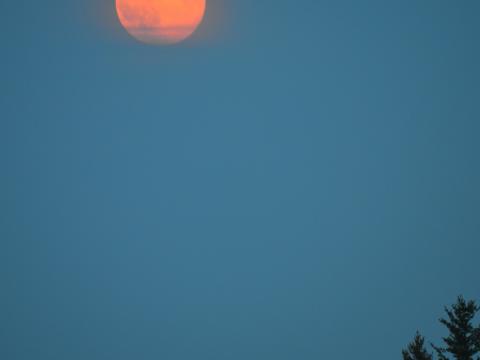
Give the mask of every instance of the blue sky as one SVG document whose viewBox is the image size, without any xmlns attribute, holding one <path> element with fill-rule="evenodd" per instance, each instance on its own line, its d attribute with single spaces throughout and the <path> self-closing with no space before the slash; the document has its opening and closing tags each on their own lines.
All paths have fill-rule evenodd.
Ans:
<svg viewBox="0 0 480 360">
<path fill-rule="evenodd" d="M 479 161 L 480 5 L 477 1 L 297 1 L 209 0 L 206 20 L 192 39 L 176 47 L 150 47 L 135 41 L 117 24 L 113 1 L 73 0 L 33 2 L 19 0 L 0 3 L 3 28 L 0 98 L 0 319 L 0 357 L 11 360 L 35 359 L 224 359 L 394 359 L 418 328 L 432 341 L 444 333 L 436 322 L 444 307 L 459 294 L 479 300 L 478 267 L 480 219 Z"/>
</svg>

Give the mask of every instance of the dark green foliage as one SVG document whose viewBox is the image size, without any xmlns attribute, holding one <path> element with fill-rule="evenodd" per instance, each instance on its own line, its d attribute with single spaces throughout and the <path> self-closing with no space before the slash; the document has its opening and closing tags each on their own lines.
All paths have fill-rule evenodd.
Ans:
<svg viewBox="0 0 480 360">
<path fill-rule="evenodd" d="M 480 307 L 473 301 L 466 301 L 461 295 L 455 304 L 450 307 L 445 308 L 447 319 L 442 318 L 440 321 L 449 331 L 449 335 L 443 338 L 444 347 L 439 347 L 432 344 L 432 346 L 438 356 L 438 360 L 451 360 L 450 355 L 456 360 L 480 360 L 480 324 L 476 326 L 472 324 L 478 311 L 480 311 Z M 408 348 L 402 351 L 403 360 L 433 360 L 433 355 L 426 350 L 424 338 L 417 332 L 415 338 L 408 346 Z"/>
<path fill-rule="evenodd" d="M 403 356 L 403 360 L 434 360 L 431 354 L 426 351 L 425 346 L 425 341 L 423 335 L 422 337 L 418 331 L 415 336 L 413 341 L 408 345 L 408 348 L 402 351 Z"/>
<path fill-rule="evenodd" d="M 476 314 L 480 309 L 474 301 L 465 301 L 464 297 L 459 297 L 456 303 L 449 308 L 445 308 L 447 315 L 447 319 L 440 319 L 440 321 L 449 331 L 449 336 L 444 338 L 445 347 L 441 347 L 433 346 L 440 360 L 448 360 L 448 353 L 458 360 L 474 360 L 475 355 L 480 352 L 480 326 L 474 326 L 472 323 Z M 480 356 L 475 359 L 480 360 Z"/>
</svg>

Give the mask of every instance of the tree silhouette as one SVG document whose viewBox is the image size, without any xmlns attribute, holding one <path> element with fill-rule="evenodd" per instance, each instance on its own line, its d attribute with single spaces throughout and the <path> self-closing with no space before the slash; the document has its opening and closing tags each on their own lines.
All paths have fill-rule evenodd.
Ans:
<svg viewBox="0 0 480 360">
<path fill-rule="evenodd" d="M 428 353 L 425 347 L 425 340 L 423 336 L 418 332 L 417 332 L 415 336 L 413 341 L 409 344 L 407 349 L 402 350 L 403 360 L 433 360 L 432 354 Z"/>
<path fill-rule="evenodd" d="M 474 326 L 472 322 L 476 314 L 480 308 L 474 301 L 466 301 L 461 295 L 457 300 L 456 304 L 452 305 L 450 308 L 446 307 L 447 319 L 442 318 L 440 321 L 449 331 L 449 336 L 444 338 L 445 347 L 438 347 L 432 344 L 440 360 L 449 360 L 447 354 L 451 354 L 456 360 L 474 360 L 474 356 L 480 352 L 480 326 Z M 480 356 L 475 359 L 480 360 Z"/>
</svg>

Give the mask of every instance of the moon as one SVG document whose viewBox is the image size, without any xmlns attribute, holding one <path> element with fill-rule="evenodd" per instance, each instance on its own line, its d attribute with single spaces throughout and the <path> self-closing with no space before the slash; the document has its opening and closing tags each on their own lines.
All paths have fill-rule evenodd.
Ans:
<svg viewBox="0 0 480 360">
<path fill-rule="evenodd" d="M 116 9 L 119 20 L 128 33 L 138 40 L 145 43 L 159 45 L 179 43 L 192 35 L 195 31 L 202 21 L 206 10 L 206 0 L 116 0 Z"/>
</svg>

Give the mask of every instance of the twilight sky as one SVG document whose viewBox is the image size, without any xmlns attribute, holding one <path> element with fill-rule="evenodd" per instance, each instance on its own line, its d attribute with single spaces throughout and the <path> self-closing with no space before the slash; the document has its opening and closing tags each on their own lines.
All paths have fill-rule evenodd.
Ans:
<svg viewBox="0 0 480 360">
<path fill-rule="evenodd" d="M 0 134 L 0 358 L 8 360 L 154 360 L 289 360 L 400 359 L 400 350 L 419 328 L 432 341 L 444 333 L 436 320 L 459 293 L 480 300 L 478 260 L 480 249 L 480 2 L 475 0 L 382 1 L 378 0 L 209 0 L 206 19 L 192 40 L 174 47 L 153 47 L 134 41 L 117 22 L 114 1 L 90 0 L 1 1 Z"/>
</svg>

